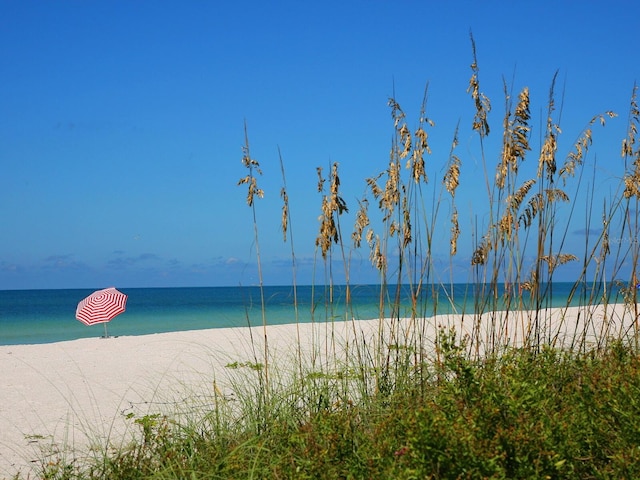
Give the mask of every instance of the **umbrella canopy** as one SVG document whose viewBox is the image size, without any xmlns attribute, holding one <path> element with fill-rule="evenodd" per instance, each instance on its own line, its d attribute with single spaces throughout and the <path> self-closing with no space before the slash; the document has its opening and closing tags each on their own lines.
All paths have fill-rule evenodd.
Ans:
<svg viewBox="0 0 640 480">
<path fill-rule="evenodd" d="M 95 324 L 108 322 L 118 315 L 124 312 L 127 299 L 127 295 L 112 287 L 106 289 L 100 290 L 93 293 L 78 303 L 76 311 L 76 318 L 83 323 L 89 326 Z"/>
</svg>

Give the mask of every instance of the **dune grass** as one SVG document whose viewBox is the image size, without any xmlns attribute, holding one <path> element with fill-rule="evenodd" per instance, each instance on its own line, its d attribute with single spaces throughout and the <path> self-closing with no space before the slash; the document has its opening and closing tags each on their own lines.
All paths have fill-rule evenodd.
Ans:
<svg viewBox="0 0 640 480">
<path fill-rule="evenodd" d="M 614 341 L 601 350 L 585 353 L 543 348 L 537 353 L 529 349 L 515 349 L 501 355 L 471 361 L 453 335 L 443 335 L 439 352 L 442 359 L 405 372 L 408 378 L 396 379 L 395 387 L 368 397 L 365 401 L 325 401 L 340 390 L 336 385 L 343 379 L 319 375 L 306 377 L 303 385 L 290 385 L 288 390 L 271 389 L 274 402 L 264 407 L 269 413 L 268 418 L 257 411 L 258 404 L 242 405 L 243 421 L 232 421 L 226 405 L 219 405 L 191 421 L 179 423 L 164 415 L 150 415 L 134 420 L 142 433 L 142 441 L 88 465 L 50 463 L 42 472 L 42 478 L 172 479 L 177 478 L 328 478 L 637 478 L 640 474 L 640 362 L 630 345 Z M 253 398 L 250 391 L 240 390 L 245 400 Z"/>
<path fill-rule="evenodd" d="M 379 175 L 365 179 L 366 193 L 352 213 L 342 195 L 339 165 L 317 170 L 321 225 L 316 239 L 317 267 L 327 281 L 315 287 L 331 300 L 336 268 L 340 268 L 346 281 L 345 311 L 335 312 L 330 300 L 318 317 L 326 336 L 318 350 L 297 348 L 291 360 L 277 363 L 271 355 L 264 302 L 260 321 L 264 338 L 252 338 L 252 359 L 228 365 L 233 401 L 216 386 L 214 400 L 187 419 L 161 414 L 131 419 L 141 434 L 140 441 L 89 463 L 68 462 L 43 464 L 40 476 L 47 479 L 248 478 L 640 478 L 640 380 L 637 321 L 638 201 L 640 197 L 640 147 L 635 138 L 640 117 L 634 85 L 621 164 L 619 190 L 597 199 L 594 173 L 584 168 L 596 131 L 617 115 L 612 112 L 598 113 L 589 120 L 561 161 L 559 151 L 561 131 L 553 77 L 538 147 L 532 143 L 529 89 L 525 86 L 515 96 L 505 81 L 502 129 L 496 134 L 488 119 L 492 104 L 481 88 L 474 38 L 469 89 L 473 118 L 470 128 L 484 172 L 487 216 L 463 219 L 456 203 L 465 168 L 464 156 L 458 153 L 459 135 L 468 128 L 457 125 L 446 160 L 433 171 L 445 173 L 439 179 L 429 178 L 430 140 L 437 127 L 427 114 L 428 87 L 425 91 L 416 128 L 410 129 L 398 100 L 389 99 L 394 134 L 388 163 Z M 380 278 L 380 321 L 373 338 L 362 337 L 355 324 L 348 340 L 335 334 L 335 317 L 351 322 L 350 267 L 355 251 L 365 249 Z M 465 331 L 433 323 L 444 303 L 451 302 L 458 284 L 443 275 L 434 236 L 449 232 L 449 267 L 461 260 L 471 266 L 471 307 L 455 313 L 468 327 Z M 560 268 L 571 263 L 579 265 L 570 301 L 584 307 L 580 321 L 568 326 L 551 315 L 554 280 Z M 251 157 L 246 129 L 242 161 L 248 172 L 238 183 L 248 186 L 247 203 L 251 209 L 260 282 L 263 286 L 256 202 L 265 193 L 259 188 L 260 164 Z M 283 180 L 281 224 L 285 241 L 291 242 L 292 285 L 298 284 L 284 162 L 280 159 Z M 575 222 L 598 235 L 586 235 L 581 252 L 567 250 L 568 231 Z M 584 219 L 572 218 L 577 195 L 584 197 L 591 213 Z M 474 243 L 469 257 L 460 259 L 463 237 Z M 597 318 L 589 306 L 603 305 L 605 314 Z M 344 234 L 349 213 L 354 226 L 351 233 Z M 607 312 L 617 303 L 623 319 Z M 524 161 L 534 154 L 533 169 L 523 167 Z"/>
</svg>

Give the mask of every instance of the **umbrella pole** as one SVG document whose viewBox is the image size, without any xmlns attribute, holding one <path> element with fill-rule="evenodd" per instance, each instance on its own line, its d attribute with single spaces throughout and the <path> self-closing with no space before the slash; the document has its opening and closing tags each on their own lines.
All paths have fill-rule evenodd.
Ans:
<svg viewBox="0 0 640 480">
<path fill-rule="evenodd" d="M 107 322 L 104 322 L 104 327 L 105 333 L 104 337 L 105 339 L 109 338 L 107 331 Z"/>
</svg>

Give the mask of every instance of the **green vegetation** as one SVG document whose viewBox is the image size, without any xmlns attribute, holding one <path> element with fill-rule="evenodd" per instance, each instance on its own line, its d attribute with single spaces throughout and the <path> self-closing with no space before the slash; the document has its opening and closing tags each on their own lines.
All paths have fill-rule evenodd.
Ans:
<svg viewBox="0 0 640 480">
<path fill-rule="evenodd" d="M 413 133 L 397 100 L 390 99 L 394 133 L 389 163 L 381 174 L 366 180 L 367 192 L 359 203 L 350 237 L 342 235 L 348 207 L 341 195 L 338 163 L 332 165 L 327 179 L 318 168 L 318 191 L 321 196 L 320 230 L 316 242 L 319 270 L 324 272 L 323 292 L 332 292 L 336 264 L 343 267 L 348 288 L 352 251 L 365 247 L 381 281 L 380 321 L 375 342 L 357 341 L 344 345 L 333 339 L 334 320 L 328 322 L 324 355 L 314 359 L 299 344 L 293 362 L 273 362 L 268 341 L 268 316 L 262 307 L 263 338 L 252 337 L 253 358 L 230 363 L 232 399 L 214 384 L 214 401 L 186 419 L 160 414 L 131 419 L 140 432 L 140 442 L 87 459 L 42 463 L 42 479 L 83 479 L 386 478 L 401 479 L 444 478 L 640 478 L 640 359 L 638 352 L 636 268 L 639 256 L 640 147 L 635 138 L 640 117 L 634 86 L 626 136 L 623 140 L 619 190 L 595 200 L 595 182 L 583 168 L 597 126 L 616 116 L 611 111 L 595 115 L 581 132 L 562 163 L 557 157 L 560 133 L 553 78 L 533 175 L 523 178 L 522 163 L 532 150 L 528 87 L 513 96 L 505 83 L 505 112 L 499 139 L 496 170 L 488 167 L 490 101 L 482 92 L 474 42 L 469 91 L 474 110 L 471 128 L 478 150 L 473 154 L 485 167 L 488 215 L 462 222 L 456 204 L 463 163 L 457 152 L 459 129 L 455 130 L 446 162 L 437 166 L 443 181 L 429 182 L 425 160 L 431 151 L 428 140 L 435 123 L 426 116 L 427 91 Z M 425 311 L 424 299 L 435 294 L 434 284 L 454 290 L 453 278 L 441 278 L 433 248 L 437 232 L 449 232 L 449 262 L 458 261 L 460 239 L 469 225 L 474 225 L 472 253 L 468 259 L 474 281 L 473 311 L 460 312 L 471 327 L 465 332 L 429 323 L 439 310 Z M 572 295 L 584 308 L 579 319 L 553 321 L 549 313 L 554 276 L 564 264 L 580 264 Z M 576 196 L 580 195 L 593 209 L 602 205 L 601 225 L 592 225 L 592 218 L 580 219 L 586 231 L 597 230 L 599 235 L 585 235 L 583 252 L 565 251 Z M 261 165 L 251 156 L 247 134 L 242 162 L 249 172 L 239 183 L 248 186 L 247 200 L 253 215 L 258 273 L 262 284 L 256 202 L 264 193 L 258 185 Z M 292 279 L 296 285 L 296 266 L 283 165 L 282 229 L 292 248 Z M 410 290 L 410 305 L 400 305 L 400 294 L 387 296 L 387 285 L 401 284 Z M 328 303 L 325 318 L 352 318 L 347 291 L 346 312 L 334 312 Z M 616 317 L 607 307 L 621 303 Z M 589 304 L 605 307 L 598 314 Z M 619 288 L 610 288 L 615 278 Z"/>
<path fill-rule="evenodd" d="M 527 349 L 513 350 L 503 355 L 470 362 L 453 343 L 443 343 L 442 362 L 415 368 L 402 382 L 402 386 L 361 401 L 328 404 L 322 394 L 329 391 L 333 379 L 313 377 L 297 393 L 306 395 L 306 404 L 312 411 L 290 405 L 268 407 L 269 416 L 251 425 L 222 424 L 216 409 L 196 424 L 177 424 L 165 416 L 153 415 L 134 420 L 143 433 L 142 441 L 81 469 L 73 465 L 47 465 L 42 478 L 59 479 L 75 478 L 144 479 L 205 478 L 220 479 L 271 478 L 387 478 L 402 479 L 425 478 L 640 478 L 640 359 L 626 344 L 612 343 L 603 352 L 582 354 L 545 349 L 536 355 Z"/>
</svg>

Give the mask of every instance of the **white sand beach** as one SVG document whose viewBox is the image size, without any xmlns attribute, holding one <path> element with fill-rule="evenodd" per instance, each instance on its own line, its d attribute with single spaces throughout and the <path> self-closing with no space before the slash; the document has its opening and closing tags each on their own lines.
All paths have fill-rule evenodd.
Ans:
<svg viewBox="0 0 640 480">
<path fill-rule="evenodd" d="M 52 452 L 50 461 L 56 461 L 57 452 L 64 456 L 65 448 L 87 450 L 90 445 L 104 446 L 108 440 L 116 446 L 131 437 L 135 429 L 127 415 L 140 416 L 174 409 L 193 395 L 214 395 L 214 382 L 219 389 L 228 391 L 228 380 L 232 370 L 226 366 L 234 362 L 253 362 L 262 358 L 264 332 L 262 327 L 164 333 L 152 335 L 85 339 L 50 344 L 0 346 L 1 397 L 0 404 L 0 478 L 10 478 L 19 470 L 24 478 L 43 462 L 43 452 Z M 299 344 L 304 358 L 324 355 L 327 338 L 334 338 L 338 347 L 367 338 L 367 345 L 375 345 L 381 321 L 371 320 L 322 324 L 279 325 L 267 327 L 270 365 L 290 367 Z M 544 311 L 539 318 L 545 338 L 556 343 L 557 347 L 568 347 L 573 339 L 585 337 L 587 343 L 607 337 L 620 337 L 633 331 L 635 316 L 622 305 L 606 307 L 574 307 Z M 490 341 L 517 346 L 522 343 L 528 315 L 514 312 L 507 319 L 485 315 L 479 323 L 471 316 L 440 316 L 417 321 L 385 322 L 385 336 L 393 330 L 395 337 L 390 343 L 408 341 L 403 332 L 420 332 L 426 340 L 423 346 L 425 350 L 432 349 L 438 326 L 455 327 L 460 335 L 486 336 L 489 332 L 498 333 Z M 252 351 L 251 344 L 256 345 L 257 358 Z"/>
</svg>

